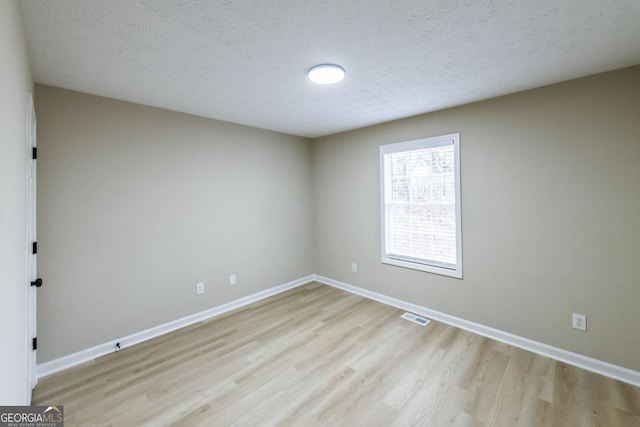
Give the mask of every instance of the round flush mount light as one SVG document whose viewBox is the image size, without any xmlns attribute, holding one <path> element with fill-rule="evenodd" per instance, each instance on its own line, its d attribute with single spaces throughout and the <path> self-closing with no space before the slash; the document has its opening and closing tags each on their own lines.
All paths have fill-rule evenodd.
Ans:
<svg viewBox="0 0 640 427">
<path fill-rule="evenodd" d="M 308 70 L 307 74 L 309 79 L 313 82 L 319 84 L 332 84 L 337 83 L 341 81 L 345 78 L 345 69 L 339 65 L 333 64 L 320 64 L 312 67 Z"/>
</svg>

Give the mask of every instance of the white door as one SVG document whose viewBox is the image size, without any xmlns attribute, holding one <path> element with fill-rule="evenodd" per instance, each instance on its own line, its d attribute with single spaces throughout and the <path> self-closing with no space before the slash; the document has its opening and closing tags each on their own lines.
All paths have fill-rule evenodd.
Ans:
<svg viewBox="0 0 640 427">
<path fill-rule="evenodd" d="M 37 260 L 36 205 L 36 118 L 32 94 L 28 94 L 27 109 L 27 126 L 28 176 L 27 190 L 28 194 L 27 222 L 27 275 L 31 283 L 26 283 L 27 295 L 27 337 L 28 341 L 27 360 L 27 402 L 31 405 L 31 392 L 37 383 L 36 366 L 36 351 L 33 344 L 36 337 L 36 290 L 42 283 L 37 277 Z"/>
</svg>

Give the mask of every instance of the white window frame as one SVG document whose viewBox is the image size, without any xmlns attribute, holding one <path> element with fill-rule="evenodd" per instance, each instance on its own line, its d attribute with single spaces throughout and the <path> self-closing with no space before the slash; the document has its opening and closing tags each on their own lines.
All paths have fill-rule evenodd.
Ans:
<svg viewBox="0 0 640 427">
<path fill-rule="evenodd" d="M 460 133 L 446 135 L 426 138 L 384 145 L 380 145 L 380 176 L 381 230 L 381 249 L 382 263 L 453 277 L 462 279 L 462 247 L 461 212 L 460 167 Z M 456 264 L 444 264 L 435 260 L 420 259 L 398 256 L 390 256 L 388 249 L 389 234 L 387 218 L 387 204 L 385 198 L 385 155 L 394 153 L 439 147 L 451 144 L 454 148 L 455 205 L 456 259 Z"/>
</svg>

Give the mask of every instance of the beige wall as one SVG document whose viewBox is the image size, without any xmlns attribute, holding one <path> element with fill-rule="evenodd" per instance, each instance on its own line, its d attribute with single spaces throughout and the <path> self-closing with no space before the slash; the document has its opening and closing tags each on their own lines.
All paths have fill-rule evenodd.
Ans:
<svg viewBox="0 0 640 427">
<path fill-rule="evenodd" d="M 640 290 L 637 268 L 640 263 L 640 65 L 478 103 L 319 139 L 313 144 L 315 225 L 314 234 L 315 273 L 541 342 L 640 371 L 640 341 L 638 337 Z M 380 240 L 378 146 L 384 144 L 456 132 L 461 134 L 462 211 L 464 280 L 456 279 L 380 264 Z M 572 311 L 588 315 L 587 334 L 571 328 Z M 352 261 L 358 263 L 359 273 L 349 271 Z"/>
<path fill-rule="evenodd" d="M 36 89 L 36 105 L 39 122 L 38 220 L 39 236 L 39 271 L 46 283 L 39 293 L 38 318 L 39 336 L 39 363 L 60 357 L 267 289 L 311 274 L 311 161 L 310 140 L 39 85 Z M 195 295 L 195 283 L 205 281 L 205 295 Z M 237 286 L 228 286 L 229 274 L 237 274 Z"/>
<path fill-rule="evenodd" d="M 27 253 L 26 231 L 28 150 L 26 141 L 27 93 L 33 90 L 27 51 L 24 25 L 20 3 L 13 1 L 0 1 L 0 69 L 0 334 L 2 341 L 0 348 L 0 405 L 22 405 L 27 403 L 28 385 L 26 381 L 28 341 L 25 310 L 27 285 L 26 265 Z"/>
</svg>

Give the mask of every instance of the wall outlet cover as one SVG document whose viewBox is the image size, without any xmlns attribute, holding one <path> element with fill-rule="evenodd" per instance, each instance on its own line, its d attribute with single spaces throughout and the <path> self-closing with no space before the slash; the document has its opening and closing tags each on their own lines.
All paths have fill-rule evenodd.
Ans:
<svg viewBox="0 0 640 427">
<path fill-rule="evenodd" d="M 586 315 L 578 314 L 573 312 L 572 317 L 572 327 L 579 330 L 586 331 L 587 329 L 587 322 Z"/>
</svg>

